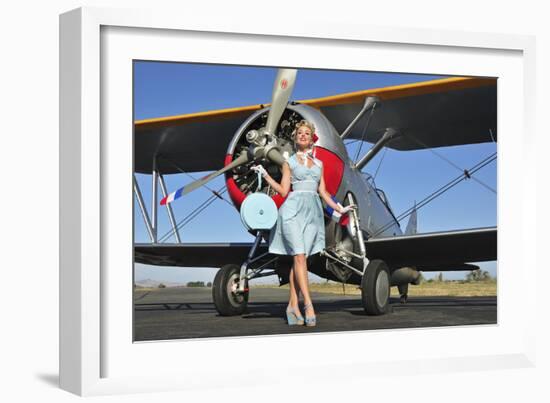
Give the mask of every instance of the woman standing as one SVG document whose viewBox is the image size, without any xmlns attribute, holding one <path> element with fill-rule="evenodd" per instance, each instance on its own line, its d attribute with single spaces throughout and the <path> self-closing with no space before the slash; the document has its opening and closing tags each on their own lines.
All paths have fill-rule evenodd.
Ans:
<svg viewBox="0 0 550 403">
<path fill-rule="evenodd" d="M 252 168 L 259 171 L 272 188 L 283 197 L 289 196 L 279 209 L 277 223 L 270 232 L 269 243 L 269 253 L 293 256 L 293 265 L 290 270 L 289 281 L 290 290 L 288 306 L 286 312 L 288 325 L 304 324 L 304 319 L 300 313 L 298 297 L 300 290 L 304 298 L 305 326 L 316 326 L 316 318 L 309 291 L 306 258 L 311 255 L 318 253 L 325 248 L 325 228 L 322 205 L 318 195 L 333 209 L 343 214 L 356 207 L 354 206 L 342 207 L 334 202 L 326 190 L 323 175 L 323 163 L 312 156 L 313 137 L 315 130 L 314 125 L 304 119 L 297 124 L 293 134 L 293 138 L 296 151 L 282 166 L 282 178 L 281 183 L 276 182 L 265 170 L 261 165 Z"/>
</svg>

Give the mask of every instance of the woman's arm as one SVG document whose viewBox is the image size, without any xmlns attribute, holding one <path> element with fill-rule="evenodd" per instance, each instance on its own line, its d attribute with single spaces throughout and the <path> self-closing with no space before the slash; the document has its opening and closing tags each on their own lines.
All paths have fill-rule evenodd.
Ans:
<svg viewBox="0 0 550 403">
<path fill-rule="evenodd" d="M 319 185 L 318 190 L 318 192 L 327 205 L 328 205 L 336 211 L 341 213 L 341 209 L 339 205 L 332 200 L 331 196 L 326 190 L 324 179 L 324 167 L 321 167 L 321 176 Z"/>
<path fill-rule="evenodd" d="M 282 168 L 282 178 L 280 184 L 275 181 L 267 172 L 264 178 L 273 189 L 283 197 L 284 199 L 287 195 L 290 190 L 290 170 L 288 162 L 284 162 Z"/>
</svg>

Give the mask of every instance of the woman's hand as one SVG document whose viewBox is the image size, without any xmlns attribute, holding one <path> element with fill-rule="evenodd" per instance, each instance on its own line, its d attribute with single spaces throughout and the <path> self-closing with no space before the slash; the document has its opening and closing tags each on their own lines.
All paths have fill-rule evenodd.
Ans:
<svg viewBox="0 0 550 403">
<path fill-rule="evenodd" d="M 339 213 L 344 214 L 345 214 L 352 210 L 357 210 L 357 206 L 355 204 L 351 204 L 347 206 L 343 207 L 343 206 L 339 204 Z"/>
<path fill-rule="evenodd" d="M 265 178 L 268 174 L 264 167 L 261 165 L 255 165 L 250 168 L 256 172 L 259 172 L 262 176 L 263 177 Z"/>
<path fill-rule="evenodd" d="M 251 167 L 251 170 L 255 171 L 260 173 L 268 184 L 278 193 L 283 197 L 286 197 L 290 190 L 290 178 L 291 174 L 289 166 L 286 160 L 282 167 L 282 176 L 281 183 L 279 183 L 271 177 L 262 165 L 256 165 Z"/>
</svg>

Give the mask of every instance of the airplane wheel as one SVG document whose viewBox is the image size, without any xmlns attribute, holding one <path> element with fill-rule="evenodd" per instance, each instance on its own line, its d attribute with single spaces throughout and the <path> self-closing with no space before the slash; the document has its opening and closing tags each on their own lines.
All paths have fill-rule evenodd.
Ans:
<svg viewBox="0 0 550 403">
<path fill-rule="evenodd" d="M 240 267 L 235 264 L 228 264 L 219 269 L 214 279 L 212 289 L 212 294 L 215 307 L 219 314 L 223 316 L 228 316 L 241 315 L 246 309 L 249 295 L 248 288 L 248 280 L 245 281 L 245 292 L 240 294 L 236 293 L 239 283 Z"/>
<path fill-rule="evenodd" d="M 390 285 L 390 273 L 387 264 L 381 260 L 373 260 L 368 263 L 361 281 L 362 299 L 363 306 L 367 314 L 372 315 L 381 315 L 387 313 L 389 307 Z"/>
</svg>

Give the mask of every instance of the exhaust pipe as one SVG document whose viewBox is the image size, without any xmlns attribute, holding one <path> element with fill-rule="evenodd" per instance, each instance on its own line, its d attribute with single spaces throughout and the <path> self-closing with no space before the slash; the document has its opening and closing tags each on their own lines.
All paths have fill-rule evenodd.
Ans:
<svg viewBox="0 0 550 403">
<path fill-rule="evenodd" d="M 402 267 L 392 272 L 391 277 L 391 285 L 396 286 L 405 285 L 411 283 L 417 286 L 420 282 L 420 273 L 415 269 L 411 267 Z"/>
</svg>

